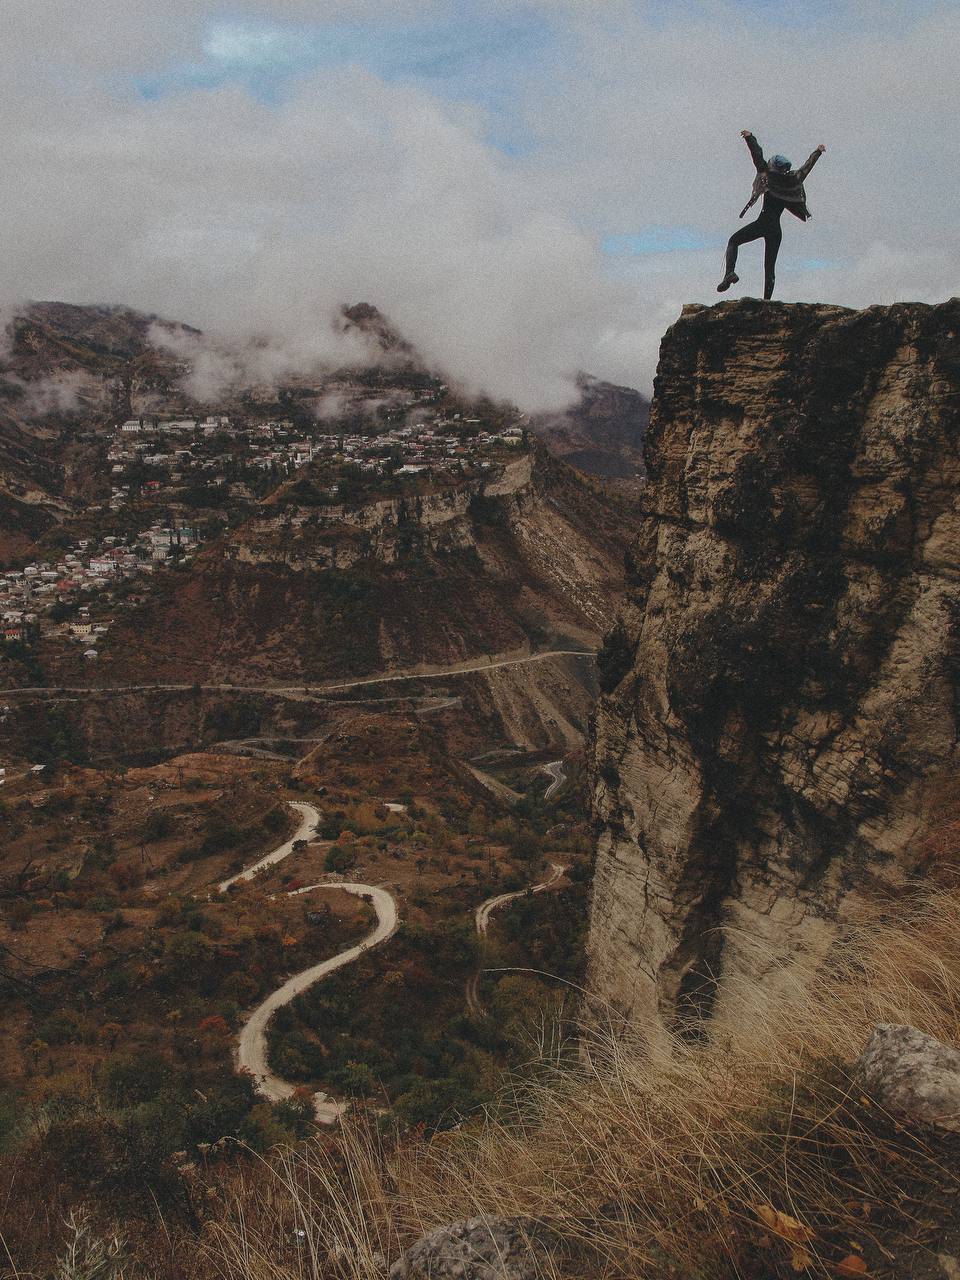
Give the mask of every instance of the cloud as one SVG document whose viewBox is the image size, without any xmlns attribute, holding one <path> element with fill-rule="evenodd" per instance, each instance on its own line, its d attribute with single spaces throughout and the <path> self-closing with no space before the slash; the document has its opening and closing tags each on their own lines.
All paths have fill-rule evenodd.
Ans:
<svg viewBox="0 0 960 1280">
<path fill-rule="evenodd" d="M 8 374 L 4 381 L 8 387 L 16 388 L 20 394 L 14 402 L 18 416 L 27 420 L 38 420 L 51 415 L 61 415 L 105 408 L 109 393 L 100 379 L 83 371 L 62 371 L 37 379 L 27 380 Z"/>
<path fill-rule="evenodd" d="M 4 147 L 21 179 L 0 193 L 0 218 L 6 243 L 20 243 L 10 276 L 21 293 L 79 301 L 120 301 L 200 326 L 236 345 L 265 334 L 293 359 L 324 359 L 335 347 L 330 321 L 343 301 L 373 300 L 426 356 L 467 387 L 533 407 L 559 405 L 570 398 L 575 374 L 589 353 L 589 338 L 618 294 L 619 285 L 603 283 L 596 240 L 539 198 L 510 161 L 484 142 L 482 116 L 468 106 L 439 103 L 419 88 L 390 86 L 357 68 L 300 81 L 296 93 L 270 109 L 236 89 L 187 94 L 157 103 L 132 102 L 118 115 L 105 100 L 80 130 L 56 119 L 9 137 Z"/>
<path fill-rule="evenodd" d="M 194 354 L 194 393 L 212 396 L 225 379 L 279 377 L 344 355 L 336 318 L 342 302 L 371 301 L 452 380 L 532 409 L 553 409 L 572 397 L 578 370 L 648 388 L 660 335 L 686 301 L 714 301 L 721 249 L 748 194 L 752 173 L 738 130 L 751 126 L 769 148 L 801 158 L 820 140 L 829 148 L 808 183 L 813 223 L 786 223 L 779 296 L 859 305 L 902 297 L 934 300 L 960 292 L 960 232 L 956 226 L 957 152 L 950 146 L 960 101 L 954 69 L 960 56 L 960 17 L 955 6 L 929 2 L 830 5 L 830 24 L 822 6 L 746 3 L 537 0 L 512 56 L 485 37 L 518 9 L 503 0 L 457 6 L 466 33 L 449 70 L 404 69 L 408 45 L 388 67 L 383 32 L 426 22 L 446 33 L 454 7 L 429 0 L 233 0 L 228 15 L 216 0 L 98 0 L 76 7 L 49 0 L 5 0 L 0 133 L 4 172 L 17 175 L 0 190 L 6 298 L 43 297 L 79 302 L 122 302 L 202 327 L 210 336 Z M 135 85 L 190 65 L 220 68 L 214 84 L 170 84 L 145 101 Z M 300 32 L 319 42 L 340 31 L 342 53 L 301 61 Z M 249 71 L 289 70 L 273 97 L 249 92 Z M 759 250 L 744 249 L 744 289 L 759 287 Z M 369 34 L 350 54 L 347 25 Z"/>
<path fill-rule="evenodd" d="M 180 380 L 181 389 L 191 398 L 207 405 L 213 405 L 228 392 L 259 386 L 275 387 L 300 376 L 321 373 L 332 368 L 377 362 L 380 353 L 356 330 L 345 329 L 338 316 L 331 315 L 324 324 L 317 325 L 310 333 L 251 333 L 232 338 L 214 334 L 201 334 L 159 322 L 150 325 L 147 336 L 152 345 L 173 355 L 183 362 L 185 372 Z"/>
</svg>

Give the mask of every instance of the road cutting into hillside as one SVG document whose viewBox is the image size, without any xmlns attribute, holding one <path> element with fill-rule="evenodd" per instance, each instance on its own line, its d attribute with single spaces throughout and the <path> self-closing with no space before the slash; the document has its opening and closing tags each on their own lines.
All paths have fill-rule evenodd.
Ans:
<svg viewBox="0 0 960 1280">
<path fill-rule="evenodd" d="M 550 799 L 553 795 L 562 785 L 567 778 L 563 770 L 563 760 L 558 760 L 553 762 L 545 763 L 542 767 L 542 771 L 546 773 L 552 780 L 542 796 L 544 800 Z"/>
<path fill-rule="evenodd" d="M 480 904 L 475 910 L 475 927 L 481 941 L 486 938 L 491 915 L 511 902 L 528 894 L 536 894 L 552 888 L 568 868 L 556 863 L 551 863 L 552 873 L 547 880 L 534 886 L 491 897 Z M 468 1008 L 471 1012 L 482 1016 L 484 1012 L 479 996 L 479 984 L 483 969 L 482 963 L 480 968 L 469 978 L 466 987 L 466 1000 Z"/>
<path fill-rule="evenodd" d="M 361 942 L 294 975 L 269 995 L 254 1009 L 241 1028 L 237 1046 L 237 1065 L 253 1074 L 258 1092 L 272 1102 L 281 1101 L 294 1095 L 295 1087 L 274 1074 L 268 1066 L 266 1029 L 273 1013 L 327 975 L 359 958 L 363 953 L 387 940 L 398 927 L 397 901 L 385 889 L 365 884 L 332 882 L 310 885 L 290 892 L 287 896 L 292 897 L 320 890 L 339 890 L 371 901 L 377 915 L 377 926 Z M 290 805 L 301 814 L 300 826 L 291 838 L 256 862 L 218 885 L 219 894 L 225 893 L 235 884 L 248 881 L 264 868 L 277 864 L 291 854 L 299 841 L 312 839 L 320 822 L 320 815 L 313 805 L 300 801 L 289 801 Z M 316 1121 L 326 1124 L 335 1123 L 347 1106 L 318 1095 L 313 1104 Z M 406 807 L 390 804 L 394 811 Z"/>
<path fill-rule="evenodd" d="M 251 758 L 266 759 L 290 763 L 300 763 L 338 732 L 360 717 L 335 723 L 322 733 L 304 737 L 289 735 L 258 735 L 242 739 L 224 740 L 212 743 L 208 750 Z M 411 707 L 411 713 L 419 717 L 439 711 L 462 706 L 463 699 L 458 697 L 404 695 L 390 698 L 350 699 L 326 700 L 316 697 L 315 702 L 328 701 L 333 707 L 354 706 L 378 706 L 383 704 L 416 703 L 425 704 Z M 270 748 L 277 744 L 310 744 L 310 750 L 306 755 L 298 758 Z"/>
<path fill-rule="evenodd" d="M 264 868 L 280 862 L 292 853 L 297 842 L 311 840 L 316 834 L 320 821 L 320 814 L 313 805 L 300 801 L 289 801 L 290 807 L 298 811 L 302 819 L 297 830 L 289 840 L 241 872 L 220 882 L 218 886 L 218 893 L 225 893 L 232 885 L 249 880 Z"/>
<path fill-rule="evenodd" d="M 296 896 L 321 890 L 339 890 L 371 900 L 377 915 L 377 926 L 359 943 L 291 977 L 256 1007 L 241 1029 L 237 1051 L 237 1065 L 253 1074 L 258 1093 L 273 1102 L 283 1101 L 295 1095 L 295 1087 L 273 1073 L 268 1064 L 267 1026 L 275 1011 L 287 1004 L 312 985 L 336 970 L 359 959 L 361 955 L 386 941 L 396 930 L 398 923 L 397 902 L 386 889 L 365 884 L 351 883 L 326 883 L 309 886 L 294 891 L 288 896 Z M 334 1124 L 345 1111 L 348 1105 L 318 1095 L 314 1100 L 314 1114 L 319 1123 Z"/>
<path fill-rule="evenodd" d="M 478 673 L 525 665 L 561 657 L 575 657 L 595 660 L 597 654 L 592 650 L 556 650 L 510 658 L 493 655 L 483 659 L 468 660 L 442 667 L 432 667 L 414 671 L 389 672 L 348 681 L 313 684 L 293 683 L 280 684 L 196 683 L 157 683 L 108 686 L 44 686 L 16 687 L 0 691 L 2 697 L 32 696 L 55 700 L 66 695 L 105 695 L 136 692 L 181 692 L 185 691 L 259 693 L 296 698 L 302 698 L 370 685 L 399 682 L 448 678 L 453 676 Z"/>
</svg>

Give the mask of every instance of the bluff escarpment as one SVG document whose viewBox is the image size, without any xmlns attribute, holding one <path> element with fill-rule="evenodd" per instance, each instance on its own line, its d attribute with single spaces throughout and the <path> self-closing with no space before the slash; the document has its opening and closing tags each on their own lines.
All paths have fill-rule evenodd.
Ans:
<svg viewBox="0 0 960 1280">
<path fill-rule="evenodd" d="M 630 516 L 621 505 L 538 447 L 476 476 L 446 486 L 417 488 L 351 503 L 317 504 L 306 480 L 262 504 L 259 515 L 204 551 L 187 573 L 171 574 L 151 599 L 112 629 L 98 665 L 98 678 L 110 684 L 136 678 L 252 683 L 362 676 L 538 648 L 592 648 L 611 622 L 623 590 L 625 549 L 629 540 Z"/>
<path fill-rule="evenodd" d="M 936 306 L 906 304 L 855 312 L 833 307 L 743 302 L 687 309 L 663 340 L 646 450 L 648 472 L 629 608 L 607 647 L 607 693 L 597 712 L 595 802 L 599 839 L 590 946 L 593 990 L 636 1019 L 719 1007 L 733 978 L 775 984 L 789 977 L 791 957 L 824 949 L 867 898 L 883 898 L 917 870 L 922 841 L 956 782 L 960 596 L 960 301 Z"/>
</svg>

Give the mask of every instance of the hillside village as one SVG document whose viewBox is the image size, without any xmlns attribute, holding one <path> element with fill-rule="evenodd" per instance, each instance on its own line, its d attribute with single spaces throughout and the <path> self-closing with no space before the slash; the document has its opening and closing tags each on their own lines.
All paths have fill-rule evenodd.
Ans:
<svg viewBox="0 0 960 1280">
<path fill-rule="evenodd" d="M 246 504 L 258 502 L 309 463 L 319 464 L 330 500 L 343 499 L 341 479 L 372 481 L 380 477 L 457 477 L 469 471 L 491 467 L 497 457 L 526 447 L 527 435 L 522 414 L 503 427 L 457 413 L 427 421 L 404 421 L 423 396 L 389 412 L 403 423 L 382 429 L 324 431 L 278 417 L 240 422 L 221 412 L 194 416 L 150 414 L 125 419 L 111 427 L 105 454 L 111 484 L 108 501 L 89 504 L 85 512 L 100 516 L 100 530 L 113 526 L 113 532 L 79 538 L 57 555 L 0 572 L 0 620 L 4 642 L 28 648 L 44 635 L 83 645 L 85 658 L 98 658 L 97 640 L 107 632 L 119 608 L 139 603 L 148 577 L 163 569 L 187 564 L 203 541 L 250 512 Z M 123 528 L 137 515 L 157 515 L 164 514 L 140 529 Z M 235 503 L 233 519 L 221 509 Z M 202 518 L 206 512 L 220 513 L 215 521 Z M 428 393 L 431 403 L 446 389 Z"/>
<path fill-rule="evenodd" d="M 108 631 L 109 621 L 98 617 L 102 606 L 124 587 L 123 598 L 133 601 L 129 586 L 135 578 L 152 573 L 166 563 L 189 560 L 198 543 L 194 530 L 185 526 L 164 527 L 158 523 L 123 542 L 111 534 L 100 541 L 81 539 L 57 561 L 40 560 L 21 569 L 6 569 L 0 579 L 0 618 L 5 642 L 28 646 L 44 632 L 57 633 L 88 646 L 84 656 L 96 659 L 95 639 Z"/>
<path fill-rule="evenodd" d="M 215 486 L 225 485 L 238 464 L 280 479 L 315 459 L 357 465 L 363 473 L 415 474 L 429 469 L 456 473 L 484 458 L 493 448 L 523 446 L 526 436 L 522 418 L 501 430 L 486 430 L 482 420 L 454 414 L 451 418 L 400 426 L 376 434 L 348 432 L 304 434 L 287 418 L 240 426 L 221 414 L 199 419 L 137 418 L 122 422 L 106 455 L 115 481 L 131 470 L 155 469 L 164 473 L 142 480 L 141 489 L 149 493 L 164 489 L 164 481 L 182 482 L 194 475 Z M 111 507 L 115 509 L 130 498 L 131 484 L 114 484 L 111 493 Z"/>
</svg>

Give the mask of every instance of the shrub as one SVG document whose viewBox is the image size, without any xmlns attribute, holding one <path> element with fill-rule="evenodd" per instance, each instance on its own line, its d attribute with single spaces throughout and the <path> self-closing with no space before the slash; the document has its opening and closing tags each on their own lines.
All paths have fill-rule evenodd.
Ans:
<svg viewBox="0 0 960 1280">
<path fill-rule="evenodd" d="M 230 1028 L 224 1017 L 218 1014 L 205 1016 L 198 1024 L 197 1029 L 201 1035 L 208 1035 L 216 1037 L 227 1037 L 230 1033 Z"/>
<path fill-rule="evenodd" d="M 145 842 L 154 842 L 166 838 L 172 833 L 173 823 L 171 815 L 166 810 L 153 810 L 148 815 L 143 824 L 142 835 Z"/>
<path fill-rule="evenodd" d="M 81 1023 L 79 1017 L 70 1010 L 58 1010 L 46 1017 L 37 1027 L 37 1036 L 49 1045 L 58 1045 L 78 1040 L 80 1036 Z"/>
<path fill-rule="evenodd" d="M 201 969 L 211 960 L 213 953 L 213 945 L 204 934 L 193 928 L 175 932 L 165 943 L 165 956 L 177 966 L 191 969 L 193 977 L 200 976 L 196 971 Z"/>
<path fill-rule="evenodd" d="M 243 833 L 235 823 L 229 821 L 220 814 L 215 811 L 208 815 L 206 823 L 206 833 L 200 845 L 201 856 L 205 856 L 243 843 Z"/>
<path fill-rule="evenodd" d="M 104 1070 L 104 1083 L 107 1096 L 115 1105 L 130 1105 L 153 1098 L 164 1088 L 175 1082 L 175 1072 L 166 1059 L 155 1053 L 145 1051 L 137 1053 L 117 1055 L 108 1061 Z"/>
<path fill-rule="evenodd" d="M 356 850 L 351 846 L 334 845 L 327 851 L 324 862 L 324 869 L 328 872 L 343 872 L 355 866 L 357 861 Z"/>
<path fill-rule="evenodd" d="M 343 1067 L 331 1074 L 332 1081 L 337 1090 L 351 1096 L 368 1096 L 374 1093 L 378 1087 L 376 1078 L 371 1068 L 367 1064 L 349 1060 Z"/>
<path fill-rule="evenodd" d="M 129 1272 L 129 1263 L 126 1242 L 122 1236 L 115 1234 L 102 1235 L 92 1230 L 87 1212 L 82 1210 L 75 1213 L 71 1211 L 67 1221 L 70 1237 L 63 1253 L 57 1260 L 52 1280 L 123 1280 Z"/>
</svg>

